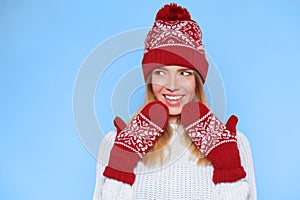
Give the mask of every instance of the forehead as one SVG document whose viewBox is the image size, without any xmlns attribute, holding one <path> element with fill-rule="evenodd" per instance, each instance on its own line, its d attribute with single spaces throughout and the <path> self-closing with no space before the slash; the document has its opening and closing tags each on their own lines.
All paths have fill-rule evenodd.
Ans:
<svg viewBox="0 0 300 200">
<path fill-rule="evenodd" d="M 189 70 L 193 70 L 187 67 L 179 66 L 175 65 L 171 65 L 169 66 L 163 66 L 157 69 L 161 69 L 171 71 L 176 71 Z"/>
</svg>

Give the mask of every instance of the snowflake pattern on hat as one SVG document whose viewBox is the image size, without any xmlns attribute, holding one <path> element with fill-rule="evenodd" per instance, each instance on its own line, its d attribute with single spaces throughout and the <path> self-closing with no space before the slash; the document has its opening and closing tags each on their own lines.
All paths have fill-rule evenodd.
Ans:
<svg viewBox="0 0 300 200">
<path fill-rule="evenodd" d="M 156 21 L 152 29 L 147 36 L 145 43 L 145 53 L 153 49 L 169 46 L 184 46 L 196 50 L 205 51 L 202 42 L 202 34 L 198 24 L 193 21 L 164 21 L 160 20 Z"/>
</svg>

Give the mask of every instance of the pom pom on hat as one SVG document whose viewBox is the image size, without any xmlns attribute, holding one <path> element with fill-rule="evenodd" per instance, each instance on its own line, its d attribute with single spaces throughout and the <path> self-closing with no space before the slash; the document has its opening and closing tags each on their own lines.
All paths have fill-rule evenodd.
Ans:
<svg viewBox="0 0 300 200">
<path fill-rule="evenodd" d="M 191 18 L 190 14 L 186 8 L 183 8 L 174 3 L 172 3 L 170 4 L 168 6 L 168 4 L 164 6 L 164 7 L 159 10 L 156 16 L 155 20 L 176 21 L 177 20 L 183 21 L 181 20 L 191 20 Z"/>
</svg>

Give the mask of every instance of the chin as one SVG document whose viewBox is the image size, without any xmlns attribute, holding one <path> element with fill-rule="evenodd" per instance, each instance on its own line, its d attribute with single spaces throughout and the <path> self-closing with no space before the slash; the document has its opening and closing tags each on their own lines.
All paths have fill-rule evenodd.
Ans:
<svg viewBox="0 0 300 200">
<path fill-rule="evenodd" d="M 182 110 L 182 108 L 174 108 L 170 107 L 172 108 L 169 107 L 169 114 L 172 115 L 180 115 Z"/>
</svg>

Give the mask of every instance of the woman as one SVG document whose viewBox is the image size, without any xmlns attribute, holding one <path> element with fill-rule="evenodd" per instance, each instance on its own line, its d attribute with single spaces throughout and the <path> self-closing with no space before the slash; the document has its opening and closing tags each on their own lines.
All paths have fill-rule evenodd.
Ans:
<svg viewBox="0 0 300 200">
<path fill-rule="evenodd" d="M 243 134 L 236 131 L 237 117 L 232 115 L 225 125 L 209 110 L 203 88 L 208 69 L 208 65 L 202 41 L 202 33 L 197 23 L 191 19 L 189 12 L 185 9 L 175 4 L 169 4 L 160 9 L 156 16 L 155 22 L 145 41 L 145 50 L 142 65 L 145 80 L 147 84 L 145 104 L 128 125 L 117 117 L 114 121 L 117 130 L 108 133 L 100 146 L 97 168 L 97 176 L 94 199 L 204 199 L 229 199 L 248 200 L 256 199 L 256 191 L 252 158 L 249 143 Z"/>
</svg>

